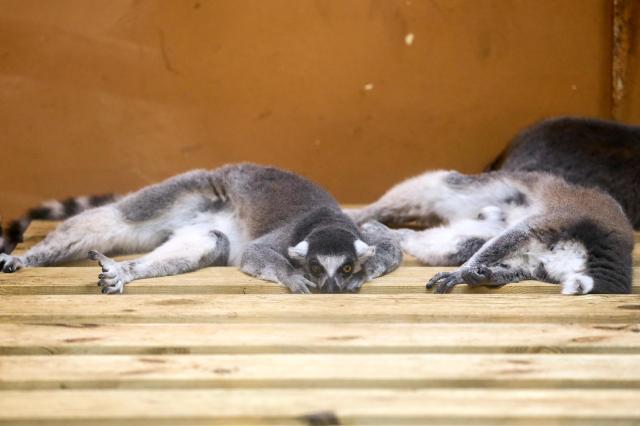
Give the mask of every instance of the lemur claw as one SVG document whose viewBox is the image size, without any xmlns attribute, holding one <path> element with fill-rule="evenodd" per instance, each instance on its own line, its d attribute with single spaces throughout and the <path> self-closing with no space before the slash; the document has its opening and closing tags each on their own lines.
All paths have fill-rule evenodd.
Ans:
<svg viewBox="0 0 640 426">
<path fill-rule="evenodd" d="M 311 281 L 300 274 L 292 274 L 289 278 L 284 284 L 289 288 L 292 293 L 299 294 L 310 294 L 311 292 L 310 287 L 316 287 L 316 284 Z"/>
<path fill-rule="evenodd" d="M 453 272 L 440 272 L 434 275 L 428 282 L 426 286 L 427 289 L 431 289 L 436 285 L 435 293 L 447 293 L 451 291 L 455 285 L 459 284 L 464 282 L 458 270 Z"/>
</svg>

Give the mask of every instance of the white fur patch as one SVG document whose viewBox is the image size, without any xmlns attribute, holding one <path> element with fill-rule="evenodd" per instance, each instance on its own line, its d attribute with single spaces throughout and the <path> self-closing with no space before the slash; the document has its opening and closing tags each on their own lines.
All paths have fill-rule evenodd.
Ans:
<svg viewBox="0 0 640 426">
<path fill-rule="evenodd" d="M 158 234 L 158 230 L 165 229 L 172 231 L 188 226 L 192 226 L 200 224 L 207 224 L 210 229 L 218 230 L 226 235 L 230 243 L 229 265 L 236 266 L 240 264 L 241 255 L 249 241 L 248 233 L 234 212 L 230 210 L 212 211 L 197 211 L 202 199 L 202 195 L 188 194 L 178 200 L 162 215 L 146 222 L 135 224 L 129 228 L 129 232 L 138 234 L 142 240 L 153 239 L 153 236 Z"/>
<path fill-rule="evenodd" d="M 375 254 L 375 246 L 371 246 L 359 239 L 354 242 L 354 247 L 359 261 L 363 261 L 367 259 Z"/>
<path fill-rule="evenodd" d="M 485 219 L 460 219 L 450 222 L 449 225 L 430 228 L 423 231 L 401 230 L 398 233 L 400 237 L 402 249 L 407 253 L 418 258 L 422 264 L 436 266 L 448 264 L 450 255 L 459 250 L 459 244 L 471 238 L 477 238 L 488 240 L 500 234 L 506 227 L 500 208 L 494 207 L 485 207 L 481 212 L 485 215 Z"/>
<path fill-rule="evenodd" d="M 64 212 L 64 207 L 60 201 L 55 200 L 51 200 L 43 203 L 42 202 L 42 206 L 50 209 L 49 218 L 52 219 L 61 219 L 65 217 Z"/>
<path fill-rule="evenodd" d="M 318 255 L 318 261 L 324 268 L 328 275 L 328 276 L 333 277 L 340 266 L 344 263 L 345 259 L 345 255 L 334 256 L 330 256 Z"/>
<path fill-rule="evenodd" d="M 288 248 L 288 256 L 294 259 L 301 259 L 307 256 L 309 246 L 308 242 L 303 240 L 295 246 L 291 247 Z"/>
<path fill-rule="evenodd" d="M 515 268 L 522 268 L 532 273 L 542 264 L 550 278 L 560 283 L 562 287 L 561 294 L 587 294 L 593 289 L 593 279 L 586 274 L 586 268 L 587 252 L 583 244 L 570 240 L 558 242 L 552 249 L 537 241 L 532 241 L 525 247 L 517 252 L 509 259 L 504 262 Z"/>
</svg>

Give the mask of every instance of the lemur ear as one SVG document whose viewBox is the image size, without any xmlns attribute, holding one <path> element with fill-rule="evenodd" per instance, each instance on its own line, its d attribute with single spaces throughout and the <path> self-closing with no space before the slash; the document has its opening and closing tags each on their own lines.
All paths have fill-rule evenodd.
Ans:
<svg viewBox="0 0 640 426">
<path fill-rule="evenodd" d="M 355 250 L 359 261 L 363 261 L 369 258 L 375 254 L 376 248 L 375 246 L 371 246 L 362 241 L 358 239 L 354 243 Z"/>
<path fill-rule="evenodd" d="M 303 240 L 295 246 L 288 248 L 288 254 L 291 259 L 301 260 L 305 258 L 308 252 L 309 245 L 307 241 Z"/>
</svg>

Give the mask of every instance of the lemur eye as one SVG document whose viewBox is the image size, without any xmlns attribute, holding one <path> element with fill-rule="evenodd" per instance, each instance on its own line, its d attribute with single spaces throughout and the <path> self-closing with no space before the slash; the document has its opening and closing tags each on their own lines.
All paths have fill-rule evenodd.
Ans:
<svg viewBox="0 0 640 426">
<path fill-rule="evenodd" d="M 318 274 L 322 272 L 322 268 L 320 265 L 316 264 L 312 264 L 310 268 L 311 272 L 314 274 Z"/>
<path fill-rule="evenodd" d="M 342 267 L 342 272 L 346 274 L 351 273 L 353 269 L 353 266 L 351 264 L 347 264 L 343 266 Z"/>
</svg>

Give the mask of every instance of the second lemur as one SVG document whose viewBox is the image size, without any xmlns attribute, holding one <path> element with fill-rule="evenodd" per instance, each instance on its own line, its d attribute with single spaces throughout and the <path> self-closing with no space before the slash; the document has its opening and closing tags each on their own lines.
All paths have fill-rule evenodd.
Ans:
<svg viewBox="0 0 640 426">
<path fill-rule="evenodd" d="M 400 229 L 395 231 L 400 238 L 403 250 L 428 266 L 462 265 L 457 271 L 436 273 L 427 286 L 435 286 L 437 292 L 448 292 L 457 284 L 495 286 L 530 279 L 559 283 L 563 294 L 612 293 L 629 293 L 631 289 L 633 230 L 621 207 L 613 198 L 599 190 L 573 185 L 560 178 L 547 173 L 498 171 L 477 175 L 465 175 L 452 171 L 435 171 L 411 178 L 395 186 L 374 203 L 362 209 L 349 211 L 356 221 L 378 220 L 387 224 L 401 225 L 411 222 L 441 225 L 422 230 Z"/>
</svg>

